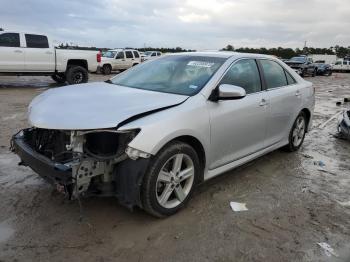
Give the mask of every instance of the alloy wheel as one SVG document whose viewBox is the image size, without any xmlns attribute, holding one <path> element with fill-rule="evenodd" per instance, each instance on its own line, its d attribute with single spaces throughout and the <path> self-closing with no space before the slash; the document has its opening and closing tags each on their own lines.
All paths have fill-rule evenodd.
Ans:
<svg viewBox="0 0 350 262">
<path fill-rule="evenodd" d="M 303 116 L 299 116 L 296 121 L 296 123 L 294 127 L 294 129 L 292 133 L 292 142 L 295 147 L 299 147 L 303 140 L 305 134 L 306 124 L 305 119 Z"/>
<path fill-rule="evenodd" d="M 179 153 L 175 155 L 168 159 L 161 169 L 158 175 L 156 185 L 156 195 L 158 203 L 163 207 L 168 209 L 177 207 L 179 205 L 184 201 L 190 192 L 194 182 L 194 173 L 195 175 L 194 165 L 192 159 L 186 154 Z"/>
</svg>

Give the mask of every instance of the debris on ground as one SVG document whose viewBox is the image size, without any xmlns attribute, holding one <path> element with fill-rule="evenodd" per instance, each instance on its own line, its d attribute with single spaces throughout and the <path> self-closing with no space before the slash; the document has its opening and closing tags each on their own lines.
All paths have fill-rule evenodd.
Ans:
<svg viewBox="0 0 350 262">
<path fill-rule="evenodd" d="M 230 202 L 231 209 L 236 212 L 243 211 L 248 211 L 248 208 L 246 207 L 246 203 Z"/>
<path fill-rule="evenodd" d="M 344 101 L 345 103 L 350 102 L 350 98 L 346 97 L 348 98 L 344 98 Z"/>
<path fill-rule="evenodd" d="M 326 166 L 325 165 L 325 163 L 324 162 L 319 160 L 320 161 L 315 161 L 313 162 L 315 166 L 316 165 L 322 167 Z"/>
<path fill-rule="evenodd" d="M 350 207 L 350 201 L 344 202 L 337 201 L 340 205 L 346 207 Z"/>
<path fill-rule="evenodd" d="M 306 154 L 301 154 L 306 158 L 313 159 L 314 157 L 310 155 Z"/>
<path fill-rule="evenodd" d="M 321 243 L 317 243 L 325 252 L 325 254 L 329 257 L 333 256 L 332 255 L 336 257 L 338 257 L 338 255 L 334 250 L 328 243 L 322 242 Z"/>
<path fill-rule="evenodd" d="M 336 102 L 337 107 L 338 106 L 341 106 L 342 103 L 338 101 L 339 102 Z"/>
</svg>

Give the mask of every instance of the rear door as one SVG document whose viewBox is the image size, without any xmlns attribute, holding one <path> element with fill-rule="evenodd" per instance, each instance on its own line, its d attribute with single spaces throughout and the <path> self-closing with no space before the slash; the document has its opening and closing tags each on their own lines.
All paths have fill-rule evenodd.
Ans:
<svg viewBox="0 0 350 262">
<path fill-rule="evenodd" d="M 212 162 L 209 165 L 209 169 L 214 169 L 259 151 L 265 147 L 265 142 L 267 113 L 266 92 L 263 91 L 258 67 L 254 59 L 244 59 L 238 61 L 231 66 L 222 79 L 219 84 L 229 84 L 239 86 L 245 89 L 247 94 L 245 98 L 234 100 L 223 100 L 216 102 L 208 101 L 208 108 L 210 116 L 211 130 L 211 145 L 210 149 Z"/>
<path fill-rule="evenodd" d="M 55 52 L 54 48 L 50 48 L 47 36 L 41 35 L 29 34 L 25 34 L 26 49 L 25 56 L 25 68 L 27 72 L 54 72 L 55 68 Z"/>
<path fill-rule="evenodd" d="M 135 61 L 132 51 L 128 51 L 130 50 L 126 51 L 125 52 L 125 59 L 127 66 L 127 68 L 133 67 L 132 66 L 134 63 L 134 59 Z"/>
<path fill-rule="evenodd" d="M 0 31 L 0 72 L 20 72 L 24 71 L 24 56 L 25 48 L 21 47 L 20 38 L 20 33 L 13 33 L 7 32 L 1 33 Z"/>
<path fill-rule="evenodd" d="M 142 62 L 141 61 L 140 55 L 138 51 L 134 50 L 136 51 L 133 51 L 134 58 L 135 60 L 135 64 L 137 62 L 138 63 Z"/>
<path fill-rule="evenodd" d="M 259 60 L 260 67 L 263 74 L 267 90 L 269 108 L 267 124 L 266 146 L 271 146 L 281 141 L 288 136 L 290 130 L 295 118 L 299 111 L 303 100 L 301 99 L 302 93 L 296 81 L 280 64 L 275 61 L 265 59 L 263 60 Z"/>
</svg>

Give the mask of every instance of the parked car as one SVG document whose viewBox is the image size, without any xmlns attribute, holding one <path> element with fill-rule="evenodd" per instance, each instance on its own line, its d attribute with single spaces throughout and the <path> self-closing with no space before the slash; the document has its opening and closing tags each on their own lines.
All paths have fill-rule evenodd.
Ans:
<svg viewBox="0 0 350 262">
<path fill-rule="evenodd" d="M 114 70 L 123 71 L 127 69 L 140 63 L 141 63 L 141 57 L 138 51 L 137 50 L 129 49 L 113 49 L 115 50 L 110 50 L 106 52 L 103 54 L 99 68 L 100 68 L 101 72 L 107 75 L 111 73 L 113 69 Z"/>
<path fill-rule="evenodd" d="M 86 83 L 88 80 L 88 72 L 96 72 L 101 56 L 100 51 L 95 51 L 56 49 L 45 35 L 41 35 L 15 32 L 1 31 L 0 34 L 0 75 L 44 75 L 51 76 L 53 80 L 59 83 L 63 83 L 67 81 L 70 84 Z"/>
<path fill-rule="evenodd" d="M 162 56 L 162 53 L 158 51 L 148 51 L 144 52 L 144 54 L 143 61 L 151 60 L 156 58 Z"/>
<path fill-rule="evenodd" d="M 323 60 L 318 60 L 317 62 L 316 60 L 314 64 L 317 72 L 317 75 L 325 75 L 329 76 L 332 75 L 332 66 L 329 64 L 325 63 L 325 61 Z"/>
<path fill-rule="evenodd" d="M 301 76 L 311 75 L 312 77 L 316 76 L 317 71 L 312 59 L 306 56 L 299 56 L 295 57 L 292 57 L 289 61 L 285 61 L 285 63 L 291 67 L 293 69 Z"/>
<path fill-rule="evenodd" d="M 342 60 L 338 60 L 332 68 L 332 71 L 335 72 L 350 72 L 350 61 Z"/>
<path fill-rule="evenodd" d="M 302 78 L 280 60 L 264 55 L 227 52 L 192 52 L 165 56 L 132 68 L 103 83 L 90 83 L 83 85 L 47 90 L 35 98 L 29 105 L 28 113 L 30 128 L 22 130 L 12 137 L 12 148 L 20 157 L 23 165 L 28 166 L 71 198 L 81 195 L 115 196 L 122 204 L 130 208 L 138 206 L 154 216 L 161 217 L 174 214 L 188 202 L 196 185 L 281 147 L 293 152 L 299 149 L 312 122 L 315 99 L 312 84 Z"/>
</svg>

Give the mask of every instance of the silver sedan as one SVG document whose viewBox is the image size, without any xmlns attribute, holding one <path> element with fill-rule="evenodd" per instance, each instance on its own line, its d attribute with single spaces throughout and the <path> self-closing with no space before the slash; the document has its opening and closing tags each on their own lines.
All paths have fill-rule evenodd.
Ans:
<svg viewBox="0 0 350 262">
<path fill-rule="evenodd" d="M 196 185 L 265 154 L 282 147 L 290 151 L 295 151 L 299 149 L 312 122 L 314 103 L 314 90 L 311 83 L 304 80 L 280 60 L 264 55 L 227 52 L 196 52 L 169 55 L 138 65 L 103 83 L 92 83 L 51 89 L 38 96 L 31 102 L 28 113 L 30 126 L 12 137 L 12 148 L 21 158 L 23 162 L 72 199 L 82 196 L 96 195 L 117 197 L 120 203 L 130 208 L 138 206 L 154 216 L 161 217 L 174 214 L 188 202 Z"/>
</svg>

